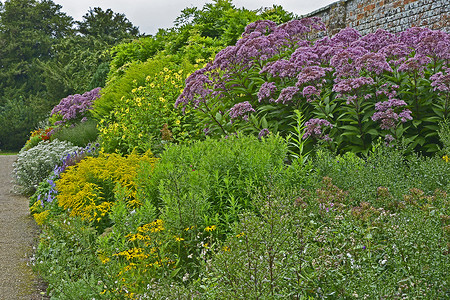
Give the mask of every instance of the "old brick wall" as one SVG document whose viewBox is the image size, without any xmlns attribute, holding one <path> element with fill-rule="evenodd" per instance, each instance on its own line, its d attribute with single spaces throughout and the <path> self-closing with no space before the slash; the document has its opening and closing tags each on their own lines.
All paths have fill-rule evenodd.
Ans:
<svg viewBox="0 0 450 300">
<path fill-rule="evenodd" d="M 373 32 L 380 28 L 393 32 L 399 32 L 411 27 L 427 27 L 433 29 L 438 29 L 450 33 L 449 15 L 450 9 L 450 0 L 341 0 L 306 15 L 303 17 L 321 17 L 327 26 L 329 35 L 333 35 L 346 27 L 352 27 L 358 30 L 361 34 L 365 34 Z"/>
</svg>

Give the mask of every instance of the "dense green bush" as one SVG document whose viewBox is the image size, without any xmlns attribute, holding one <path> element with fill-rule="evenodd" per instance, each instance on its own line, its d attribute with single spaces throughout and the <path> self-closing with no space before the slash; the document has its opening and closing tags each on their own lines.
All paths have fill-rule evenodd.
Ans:
<svg viewBox="0 0 450 300">
<path fill-rule="evenodd" d="M 28 102 L 22 99 L 18 99 L 13 101 L 11 100 L 3 104 L 0 104 L 0 150 L 13 150 L 17 151 L 21 149 L 27 140 L 30 130 L 37 126 L 39 119 L 35 113 L 35 107 L 31 106 Z"/>
<path fill-rule="evenodd" d="M 280 137 L 272 136 L 259 140 L 255 137 L 238 135 L 217 140 L 209 139 L 189 145 L 171 146 L 164 151 L 159 162 L 154 169 L 143 167 L 138 175 L 140 186 L 138 191 L 143 197 L 151 200 L 156 207 L 161 207 L 165 222 L 175 222 L 177 228 L 185 228 L 194 225 L 199 227 L 219 224 L 227 226 L 237 220 L 237 215 L 241 209 L 252 207 L 247 188 L 265 183 L 266 178 L 283 170 L 286 153 L 286 145 Z M 198 209 L 195 208 L 196 201 L 200 201 Z M 197 211 L 195 215 L 191 214 L 193 210 Z"/>
<path fill-rule="evenodd" d="M 105 87 L 101 92 L 101 96 L 94 104 L 93 115 L 99 120 L 103 118 L 108 117 L 118 104 L 124 99 L 132 97 L 132 90 L 145 84 L 147 76 L 156 74 L 165 67 L 173 65 L 173 58 L 169 57 L 157 57 L 159 58 L 140 63 L 138 62 L 132 62 L 124 66 L 123 67 L 124 73 L 119 76 L 117 76 L 110 78 Z"/>
<path fill-rule="evenodd" d="M 144 82 L 140 85 L 136 82 L 134 87 L 129 94 L 114 105 L 114 109 L 109 116 L 104 117 L 100 121 L 101 140 L 103 149 L 108 152 L 130 153 L 135 150 L 143 153 L 149 149 L 156 155 L 162 152 L 164 144 L 171 142 L 177 143 L 184 142 L 189 142 L 200 138 L 203 134 L 197 125 L 198 122 L 193 114 L 185 113 L 174 107 L 175 100 L 184 86 L 184 81 L 187 75 L 196 68 L 198 68 L 198 64 L 193 65 L 186 63 L 177 66 L 173 64 L 164 64 L 158 61 L 150 61 L 144 64 L 151 66 L 147 73 L 143 73 L 139 76 L 146 75 Z M 125 79 L 129 75 L 125 75 L 121 80 Z M 102 97 L 99 101 L 105 101 Z"/>
</svg>

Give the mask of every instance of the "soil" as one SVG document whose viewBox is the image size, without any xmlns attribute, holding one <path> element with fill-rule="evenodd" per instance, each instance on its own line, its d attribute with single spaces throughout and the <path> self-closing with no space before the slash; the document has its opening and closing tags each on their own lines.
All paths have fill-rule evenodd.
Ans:
<svg viewBox="0 0 450 300">
<path fill-rule="evenodd" d="M 13 192 L 13 185 L 11 176 L 13 168 L 13 163 L 16 159 L 16 155 L 0 155 L 0 300 L 35 300 L 50 299 L 45 294 L 45 284 L 33 272 L 31 266 L 31 261 L 34 247 L 36 247 L 39 233 L 39 229 L 29 212 L 28 205 L 28 198 Z"/>
</svg>

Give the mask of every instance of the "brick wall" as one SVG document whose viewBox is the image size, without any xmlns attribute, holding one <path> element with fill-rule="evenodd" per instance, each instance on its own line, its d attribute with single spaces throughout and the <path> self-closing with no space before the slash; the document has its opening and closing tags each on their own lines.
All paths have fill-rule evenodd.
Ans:
<svg viewBox="0 0 450 300">
<path fill-rule="evenodd" d="M 449 15 L 450 9 L 450 0 L 341 0 L 306 15 L 303 17 L 321 17 L 327 26 L 329 35 L 333 35 L 346 27 L 352 27 L 356 29 L 363 35 L 373 32 L 380 28 L 393 32 L 399 32 L 411 27 L 427 27 L 433 29 L 438 29 L 450 33 Z"/>
</svg>

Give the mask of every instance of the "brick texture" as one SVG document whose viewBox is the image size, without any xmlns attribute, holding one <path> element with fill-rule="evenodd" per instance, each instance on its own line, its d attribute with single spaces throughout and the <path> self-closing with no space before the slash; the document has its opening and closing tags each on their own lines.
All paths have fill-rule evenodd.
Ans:
<svg viewBox="0 0 450 300">
<path fill-rule="evenodd" d="M 352 27 L 356 29 L 363 35 L 374 32 L 379 28 L 395 33 L 399 32 L 411 27 L 425 27 L 450 33 L 449 15 L 450 13 L 450 0 L 340 0 L 304 16 L 305 17 L 321 17 L 325 24 L 327 25 L 328 35 L 334 35 L 342 29 L 346 27 Z"/>
</svg>

